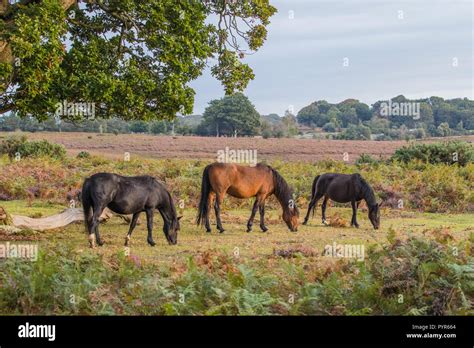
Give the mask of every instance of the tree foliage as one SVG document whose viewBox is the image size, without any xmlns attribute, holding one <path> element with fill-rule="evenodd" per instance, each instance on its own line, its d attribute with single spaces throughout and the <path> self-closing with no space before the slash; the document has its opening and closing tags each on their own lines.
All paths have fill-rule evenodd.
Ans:
<svg viewBox="0 0 474 348">
<path fill-rule="evenodd" d="M 331 131 L 336 127 L 348 128 L 362 124 L 370 128 L 373 134 L 383 134 L 388 138 L 399 138 L 409 131 L 417 138 L 423 134 L 429 134 L 433 136 L 445 136 L 455 134 L 462 134 L 467 131 L 474 131 L 474 101 L 464 98 L 460 98 L 448 100 L 434 96 L 430 98 L 411 100 L 401 95 L 391 98 L 391 103 L 407 103 L 419 106 L 419 115 L 383 115 L 382 108 L 387 101 L 377 101 L 371 107 L 354 99 L 349 99 L 337 104 L 331 104 L 323 100 L 314 102 L 299 111 L 297 117 L 298 123 L 312 127 L 322 127 L 326 130 Z"/>
<path fill-rule="evenodd" d="M 55 112 L 57 103 L 64 101 L 96 103 L 96 117 L 118 117 L 129 120 L 172 119 L 178 112 L 189 114 L 193 110 L 194 92 L 188 83 L 200 76 L 207 63 L 215 62 L 211 69 L 213 75 L 221 81 L 227 94 L 243 90 L 254 76 L 251 68 L 242 61 L 246 54 L 258 50 L 264 43 L 270 18 L 277 10 L 266 0 L 229 1 L 225 0 L 156 0 L 144 1 L 122 0 L 23 0 L 11 5 L 4 1 L 0 11 L 0 114 L 14 109 L 20 116 L 32 115 L 40 121 Z M 80 120 L 83 115 L 58 115 L 64 118 Z"/>
</svg>

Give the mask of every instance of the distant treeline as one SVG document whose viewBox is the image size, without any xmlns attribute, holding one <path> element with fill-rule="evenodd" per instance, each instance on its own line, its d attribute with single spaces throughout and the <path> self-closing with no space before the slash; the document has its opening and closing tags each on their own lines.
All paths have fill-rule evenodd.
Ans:
<svg viewBox="0 0 474 348">
<path fill-rule="evenodd" d="M 425 136 L 445 136 L 457 134 L 470 134 L 474 129 L 474 101 L 464 98 L 448 100 L 438 97 L 431 97 L 426 99 L 410 100 L 401 95 L 386 101 L 377 101 L 371 107 L 354 99 L 349 99 L 337 104 L 332 104 L 325 101 L 317 101 L 301 109 L 297 115 L 297 123 L 311 127 L 321 127 L 324 132 L 341 132 L 336 137 L 348 139 L 359 139 L 368 138 L 372 135 L 381 139 L 398 139 L 410 136 L 421 138 Z"/>
<path fill-rule="evenodd" d="M 34 118 L 20 118 L 12 114 L 0 117 L 0 131 L 20 130 L 33 132 L 44 131 L 111 133 L 120 134 L 135 133 L 221 136 L 237 136 L 290 137 L 301 135 L 308 137 L 322 137 L 340 139 L 366 139 L 389 140 L 470 134 L 474 134 L 474 101 L 464 98 L 448 100 L 438 97 L 416 100 L 409 100 L 402 96 L 395 97 L 389 101 L 378 101 L 370 107 L 354 99 L 349 99 L 337 104 L 332 104 L 325 101 L 317 101 L 301 109 L 296 116 L 289 111 L 282 117 L 277 114 L 259 115 L 248 99 L 241 93 L 211 101 L 203 115 L 179 116 L 173 121 L 160 120 L 148 121 L 127 121 L 120 119 L 86 119 L 78 123 L 63 120 L 59 121 L 52 117 L 41 123 Z"/>
</svg>

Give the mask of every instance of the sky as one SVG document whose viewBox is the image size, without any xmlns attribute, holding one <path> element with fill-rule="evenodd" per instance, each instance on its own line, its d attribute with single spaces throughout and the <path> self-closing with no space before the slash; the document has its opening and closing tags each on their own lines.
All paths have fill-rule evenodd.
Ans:
<svg viewBox="0 0 474 348">
<path fill-rule="evenodd" d="M 269 0 L 279 10 L 273 17 L 269 26 L 267 40 L 260 51 L 244 59 L 253 69 L 256 76 L 244 92 L 261 114 L 275 113 L 282 115 L 288 109 L 296 114 L 301 108 L 317 100 L 325 100 L 336 103 L 352 97 L 370 105 L 379 100 L 386 100 L 401 94 L 409 98 L 421 98 L 435 95 L 448 99 L 462 97 L 474 99 L 473 84 L 473 68 L 474 64 L 473 35 L 474 2 L 470 0 Z M 210 100 L 224 97 L 224 92 L 220 82 L 213 78 L 207 68 L 202 76 L 190 85 L 196 90 L 194 114 L 202 114 Z"/>
</svg>

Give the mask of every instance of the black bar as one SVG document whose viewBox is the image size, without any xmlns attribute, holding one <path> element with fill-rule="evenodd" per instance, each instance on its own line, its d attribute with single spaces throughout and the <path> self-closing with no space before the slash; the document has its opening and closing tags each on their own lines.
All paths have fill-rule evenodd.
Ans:
<svg viewBox="0 0 474 348">
<path fill-rule="evenodd" d="M 293 345 L 297 344 L 354 345 L 423 345 L 428 346 L 441 345 L 474 347 L 474 317 L 373 317 L 197 317 L 89 317 L 77 316 L 73 317 L 45 316 L 2 316 L 0 320 L 0 344 L 2 348 L 17 345 L 97 344 L 104 345 L 185 344 L 256 344 L 261 345 L 278 344 Z M 55 340 L 51 342 L 46 338 L 19 338 L 19 326 L 28 323 L 38 325 L 55 325 Z M 407 334 L 455 334 L 456 338 L 407 338 Z"/>
</svg>

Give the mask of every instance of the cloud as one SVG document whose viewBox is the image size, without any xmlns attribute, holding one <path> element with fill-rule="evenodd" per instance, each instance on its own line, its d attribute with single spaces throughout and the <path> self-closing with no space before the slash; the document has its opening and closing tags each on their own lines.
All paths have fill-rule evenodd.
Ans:
<svg viewBox="0 0 474 348">
<path fill-rule="evenodd" d="M 442 0 L 275 0 L 271 3 L 280 11 L 272 18 L 267 41 L 260 51 L 246 59 L 255 71 L 256 77 L 245 92 L 262 114 L 276 112 L 281 114 L 291 105 L 297 110 L 318 98 L 334 102 L 350 98 L 356 98 L 370 104 L 378 100 L 401 94 L 411 97 L 422 97 L 437 95 L 447 98 L 460 97 L 473 97 L 472 25 L 471 2 L 463 0 L 452 1 Z M 221 84 L 214 80 L 208 71 L 192 85 L 197 91 L 195 113 L 202 112 L 210 99 L 220 98 L 223 94 Z M 343 58 L 348 58 L 349 66 L 343 67 Z M 453 67 L 454 59 L 459 63 Z"/>
</svg>

